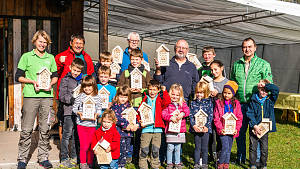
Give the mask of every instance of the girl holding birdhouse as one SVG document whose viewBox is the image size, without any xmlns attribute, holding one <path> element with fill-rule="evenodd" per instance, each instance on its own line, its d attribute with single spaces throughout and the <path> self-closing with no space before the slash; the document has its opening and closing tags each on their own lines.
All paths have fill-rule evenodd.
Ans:
<svg viewBox="0 0 300 169">
<path fill-rule="evenodd" d="M 167 169 L 172 169 L 174 165 L 173 161 L 175 162 L 175 168 L 182 168 L 181 164 L 181 160 L 180 156 L 181 152 L 181 144 L 186 142 L 185 141 L 186 123 L 186 118 L 189 116 L 190 112 L 189 108 L 186 103 L 184 99 L 183 89 L 181 85 L 176 83 L 170 87 L 169 93 L 171 100 L 171 102 L 166 109 L 164 109 L 162 113 L 162 117 L 166 122 L 166 126 L 165 130 L 166 134 L 167 150 Z M 173 160 L 173 153 L 175 159 Z"/>
<path fill-rule="evenodd" d="M 214 116 L 214 122 L 217 130 L 217 134 L 221 137 L 220 138 L 222 144 L 221 153 L 219 158 L 218 169 L 227 169 L 229 168 L 229 164 L 231 149 L 233 141 L 233 137 L 234 138 L 238 137 L 240 128 L 241 128 L 243 116 L 241 111 L 241 107 L 239 101 L 233 96 L 235 95 L 238 88 L 238 86 L 236 82 L 232 81 L 228 81 L 224 86 L 223 90 L 222 95 L 215 103 Z"/>
<path fill-rule="evenodd" d="M 80 146 L 80 168 L 86 169 L 92 166 L 93 162 L 93 152 L 91 146 L 92 137 L 89 137 L 96 131 L 97 119 L 101 113 L 101 100 L 98 95 L 98 91 L 96 81 L 92 75 L 88 75 L 83 78 L 81 85 L 80 92 L 79 96 L 75 99 L 73 107 L 73 111 L 77 116 L 77 129 L 79 138 Z"/>
<path fill-rule="evenodd" d="M 139 125 L 136 120 L 137 112 L 132 108 L 130 100 L 131 100 L 131 92 L 129 86 L 125 85 L 126 86 L 120 86 L 118 89 L 112 105 L 111 108 L 115 113 L 117 119 L 116 126 L 117 129 L 121 137 L 120 145 L 120 157 L 118 161 L 119 168 L 125 168 L 126 162 L 131 146 L 131 141 L 133 137 L 133 132 L 137 130 L 139 127 Z"/>
<path fill-rule="evenodd" d="M 209 97 L 210 93 L 209 87 L 207 83 L 203 82 L 198 82 L 195 88 L 195 95 L 194 99 L 191 103 L 190 108 L 190 125 L 191 123 L 190 131 L 194 136 L 195 147 L 194 156 L 194 168 L 197 169 L 204 168 L 202 169 L 207 169 L 208 167 L 207 163 L 208 159 L 208 150 L 209 134 L 212 133 L 213 108 L 213 103 L 212 98 Z M 200 165 L 200 154 L 202 154 L 202 168 Z"/>
</svg>

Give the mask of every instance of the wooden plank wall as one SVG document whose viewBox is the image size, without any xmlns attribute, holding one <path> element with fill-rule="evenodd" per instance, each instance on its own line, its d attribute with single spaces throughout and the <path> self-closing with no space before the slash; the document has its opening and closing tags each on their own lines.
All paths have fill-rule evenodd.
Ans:
<svg viewBox="0 0 300 169">
<path fill-rule="evenodd" d="M 16 83 L 14 80 L 14 76 L 19 59 L 22 54 L 33 49 L 31 41 L 33 34 L 39 29 L 45 29 L 51 36 L 52 44 L 48 51 L 54 55 L 66 50 L 69 45 L 70 36 L 75 33 L 83 34 L 83 0 L 71 0 L 69 4 L 64 8 L 59 7 L 56 0 L 9 0 L 11 1 L 4 0 L 0 0 L 0 18 L 6 18 L 5 21 L 7 26 L 8 54 L 8 95 L 9 105 L 8 109 L 9 113 L 9 128 L 17 127 L 19 131 L 20 123 L 21 108 L 22 102 L 21 91 L 22 89 L 21 84 Z"/>
</svg>

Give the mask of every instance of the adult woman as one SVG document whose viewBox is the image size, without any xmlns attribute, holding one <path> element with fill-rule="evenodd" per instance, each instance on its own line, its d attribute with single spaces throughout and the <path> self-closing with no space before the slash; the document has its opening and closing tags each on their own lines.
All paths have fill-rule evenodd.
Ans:
<svg viewBox="0 0 300 169">
<path fill-rule="evenodd" d="M 53 91 L 52 87 L 57 81 L 57 67 L 55 61 L 54 56 L 46 52 L 46 48 L 48 47 L 51 42 L 50 37 L 45 31 L 39 30 L 33 35 L 32 42 L 35 47 L 33 50 L 22 55 L 18 64 L 18 68 L 14 79 L 18 82 L 25 83 L 25 86 L 23 90 L 23 95 L 22 120 L 21 124 L 22 130 L 20 134 L 18 159 L 18 169 L 25 169 L 27 165 L 27 159 L 29 152 L 31 144 L 31 135 L 33 130 L 34 120 L 39 112 L 39 132 L 38 155 L 38 160 L 39 164 L 45 168 L 52 168 L 52 164 L 48 161 L 49 143 L 49 126 L 47 122 L 48 120 L 49 113 L 52 108 L 53 104 Z M 37 80 L 37 73 L 43 68 L 47 68 L 51 73 L 51 81 L 49 87 L 46 89 L 40 89 Z"/>
</svg>

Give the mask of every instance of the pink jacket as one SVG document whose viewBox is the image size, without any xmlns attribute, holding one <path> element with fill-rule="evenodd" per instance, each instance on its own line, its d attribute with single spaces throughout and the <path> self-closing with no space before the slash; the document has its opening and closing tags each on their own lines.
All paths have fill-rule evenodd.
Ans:
<svg viewBox="0 0 300 169">
<path fill-rule="evenodd" d="M 214 112 L 214 123 L 216 127 L 217 133 L 220 135 L 222 135 L 221 130 L 224 129 L 223 123 L 224 124 L 222 116 L 224 115 L 224 103 L 223 103 L 218 99 L 216 102 Z M 237 100 L 235 100 L 235 105 L 236 105 L 233 111 L 234 115 L 237 117 L 236 126 L 237 133 L 238 134 L 234 135 L 234 139 L 235 138 L 239 136 L 239 132 L 242 125 L 243 115 L 241 111 L 241 106 L 239 101 Z"/>
<path fill-rule="evenodd" d="M 163 120 L 167 121 L 166 122 L 166 125 L 165 132 L 168 133 L 168 131 L 170 119 L 172 116 L 171 114 L 176 110 L 176 106 L 172 103 L 170 103 L 167 108 L 162 111 L 162 116 Z M 180 133 L 185 133 L 186 131 L 186 120 L 185 118 L 189 116 L 190 112 L 189 108 L 185 102 L 181 105 L 183 106 L 178 105 L 178 109 L 180 112 L 184 112 L 185 114 L 182 120 L 181 125 Z"/>
</svg>

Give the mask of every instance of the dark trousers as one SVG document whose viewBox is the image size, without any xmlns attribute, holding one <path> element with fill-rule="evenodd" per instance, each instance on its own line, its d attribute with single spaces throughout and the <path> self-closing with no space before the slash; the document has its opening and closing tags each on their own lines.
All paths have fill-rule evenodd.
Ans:
<svg viewBox="0 0 300 169">
<path fill-rule="evenodd" d="M 67 115 L 65 116 L 64 116 L 62 125 L 63 129 L 61 144 L 61 160 L 63 161 L 69 158 L 69 143 L 70 145 L 70 158 L 77 158 L 75 139 L 76 140 L 78 145 L 77 127 L 76 122 L 76 116 L 72 115 Z"/>
<path fill-rule="evenodd" d="M 268 133 L 267 133 L 262 137 L 259 139 L 251 132 L 253 131 L 249 131 L 249 137 L 250 141 L 249 148 L 249 153 L 250 163 L 251 167 L 252 165 L 254 166 L 256 165 L 257 155 L 257 148 L 258 142 L 260 145 L 260 166 L 263 167 L 267 166 L 268 150 Z"/>
<path fill-rule="evenodd" d="M 220 135 L 221 144 L 222 142 L 222 147 L 220 156 L 219 161 L 220 164 L 229 164 L 231 151 L 233 140 L 233 136 L 231 135 L 222 135 L 221 137 Z"/>
<path fill-rule="evenodd" d="M 126 160 L 128 156 L 128 154 L 130 150 L 131 146 L 131 142 L 132 138 L 130 137 L 121 137 L 120 150 L 120 156 L 118 160 L 118 163 L 119 167 L 125 167 L 126 163 Z"/>
<path fill-rule="evenodd" d="M 241 127 L 239 133 L 239 137 L 236 138 L 237 146 L 237 161 L 245 162 L 246 158 L 246 134 L 249 122 L 249 118 L 248 120 L 246 113 L 248 108 L 248 104 L 241 104 L 241 108 L 243 116 L 242 126 Z"/>
<path fill-rule="evenodd" d="M 213 122 L 212 125 L 212 133 L 209 134 L 209 151 L 211 156 L 213 153 L 220 152 L 221 150 L 221 142 L 219 136 L 216 131 L 216 128 Z"/>
<path fill-rule="evenodd" d="M 207 164 L 208 158 L 208 145 L 209 137 L 209 133 L 194 133 L 195 150 L 194 152 L 195 164 L 199 164 L 200 160 L 200 156 L 202 153 L 202 164 Z"/>
<path fill-rule="evenodd" d="M 165 132 L 164 131 L 161 135 L 161 144 L 159 152 L 159 159 L 162 166 L 163 164 L 166 160 L 167 145 L 166 140 Z"/>
</svg>

